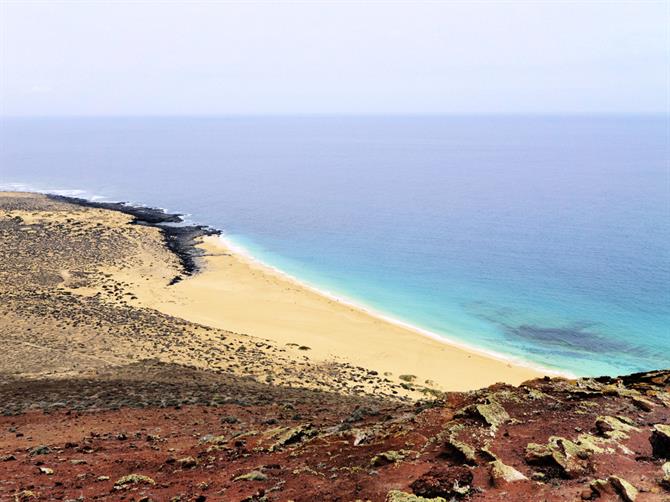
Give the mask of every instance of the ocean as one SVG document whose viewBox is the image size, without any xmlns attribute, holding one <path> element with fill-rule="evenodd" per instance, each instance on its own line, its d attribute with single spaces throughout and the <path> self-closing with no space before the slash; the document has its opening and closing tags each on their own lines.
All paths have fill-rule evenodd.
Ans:
<svg viewBox="0 0 670 502">
<path fill-rule="evenodd" d="M 67 118 L 0 118 L 0 189 L 36 190 L 156 206 L 187 214 L 188 220 L 222 229 L 226 238 L 260 260 L 322 290 L 459 343 L 491 351 L 511 359 L 577 375 L 615 374 L 670 367 L 670 123 L 667 116 L 427 117 L 389 117 Z"/>
</svg>

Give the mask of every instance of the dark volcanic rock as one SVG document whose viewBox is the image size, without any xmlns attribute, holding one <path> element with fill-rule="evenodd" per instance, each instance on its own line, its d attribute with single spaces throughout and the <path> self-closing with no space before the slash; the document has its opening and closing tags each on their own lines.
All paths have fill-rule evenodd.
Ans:
<svg viewBox="0 0 670 502">
<path fill-rule="evenodd" d="M 437 467 L 433 468 L 414 481 L 410 486 L 414 494 L 427 498 L 442 497 L 463 497 L 470 493 L 473 479 L 473 474 L 468 467 L 460 467 L 447 468 Z"/>
<path fill-rule="evenodd" d="M 661 458 L 670 459 L 670 425 L 661 424 L 657 424 L 652 431 L 650 439 L 654 456 Z"/>
<path fill-rule="evenodd" d="M 52 200 L 93 208 L 113 210 L 133 216 L 133 224 L 153 226 L 160 229 L 164 237 L 166 245 L 179 259 L 186 274 L 191 274 L 197 271 L 196 258 L 203 254 L 196 246 L 199 237 L 207 235 L 220 235 L 219 230 L 203 225 L 183 225 L 182 215 L 177 213 L 167 213 L 163 209 L 131 205 L 124 202 L 97 202 L 79 198 L 56 195 L 47 195 Z M 181 279 L 178 275 L 172 280 L 171 284 L 177 283 Z"/>
</svg>

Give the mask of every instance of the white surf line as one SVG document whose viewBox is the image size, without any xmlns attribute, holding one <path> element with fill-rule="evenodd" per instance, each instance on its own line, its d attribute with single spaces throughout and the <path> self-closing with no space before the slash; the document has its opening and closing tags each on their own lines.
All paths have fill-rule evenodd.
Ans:
<svg viewBox="0 0 670 502">
<path fill-rule="evenodd" d="M 224 247 L 245 259 L 270 272 L 280 276 L 298 286 L 302 287 L 331 300 L 347 306 L 389 323 L 406 329 L 444 344 L 499 361 L 533 370 L 543 374 L 568 378 L 577 378 L 577 376 L 569 372 L 545 367 L 539 364 L 485 349 L 456 340 L 448 336 L 431 331 L 412 324 L 370 307 L 364 304 L 319 288 L 282 270 L 259 259 L 243 246 L 236 243 L 228 236 L 222 234 L 218 236 Z"/>
</svg>

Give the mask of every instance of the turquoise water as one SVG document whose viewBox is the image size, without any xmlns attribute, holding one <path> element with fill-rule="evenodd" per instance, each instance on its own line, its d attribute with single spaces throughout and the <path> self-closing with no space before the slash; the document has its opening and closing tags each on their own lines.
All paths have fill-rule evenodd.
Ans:
<svg viewBox="0 0 670 502">
<path fill-rule="evenodd" d="M 582 375 L 612 374 L 670 366 L 670 130 L 667 117 L 335 117 L 275 118 L 2 119 L 0 134 L 0 186 L 51 190 L 81 190 L 80 195 L 143 203 L 188 213 L 191 220 L 216 226 L 257 258 L 315 286 L 449 338 L 529 362 Z"/>
</svg>

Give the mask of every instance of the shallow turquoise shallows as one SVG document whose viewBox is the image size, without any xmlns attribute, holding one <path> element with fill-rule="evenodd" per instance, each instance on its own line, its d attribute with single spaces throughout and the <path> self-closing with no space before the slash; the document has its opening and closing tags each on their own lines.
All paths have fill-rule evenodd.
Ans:
<svg viewBox="0 0 670 502">
<path fill-rule="evenodd" d="M 451 339 L 523 361 L 580 375 L 614 374 L 670 366 L 670 129 L 668 117 L 406 117 L 3 119 L 0 125 L 0 189 L 72 190 L 74 194 L 154 205 L 189 214 L 189 220 L 222 228 L 230 239 L 258 258 L 314 286 Z"/>
</svg>

